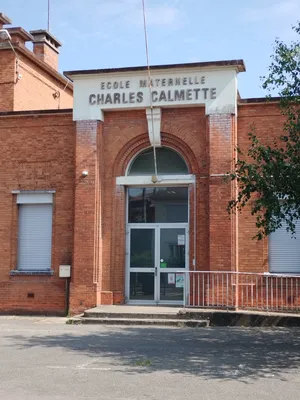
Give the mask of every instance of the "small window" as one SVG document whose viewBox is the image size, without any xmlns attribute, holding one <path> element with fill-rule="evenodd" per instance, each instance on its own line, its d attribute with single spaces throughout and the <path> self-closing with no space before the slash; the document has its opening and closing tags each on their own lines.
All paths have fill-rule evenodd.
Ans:
<svg viewBox="0 0 300 400">
<path fill-rule="evenodd" d="M 291 232 L 286 232 L 287 224 L 283 223 L 283 226 L 274 232 L 270 234 L 269 239 L 269 257 L 270 273 L 300 273 L 300 221 L 297 221 L 296 226 L 296 230 L 295 237 L 291 237 Z"/>
<path fill-rule="evenodd" d="M 17 201 L 18 205 L 18 255 L 17 268 L 21 271 L 47 271 L 51 269 L 52 232 L 52 194 L 22 194 L 24 193 L 18 195 Z"/>
<path fill-rule="evenodd" d="M 176 152 L 168 148 L 157 148 L 156 153 L 157 167 L 158 175 L 180 175 L 189 174 L 188 169 L 186 164 L 182 157 Z M 145 150 L 137 156 L 133 161 L 128 171 L 128 175 L 132 176 L 145 175 L 155 175 L 154 161 L 154 157 L 153 148 Z"/>
<path fill-rule="evenodd" d="M 188 222 L 188 187 L 140 187 L 136 188 L 128 188 L 128 223 L 183 223 Z"/>
</svg>

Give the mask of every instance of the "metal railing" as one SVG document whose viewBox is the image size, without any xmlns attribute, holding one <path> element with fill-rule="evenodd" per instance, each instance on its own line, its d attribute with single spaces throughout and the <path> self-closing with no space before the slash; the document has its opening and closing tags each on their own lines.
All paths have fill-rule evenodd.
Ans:
<svg viewBox="0 0 300 400">
<path fill-rule="evenodd" d="M 184 302 L 186 307 L 205 307 L 210 308 L 255 310 L 299 312 L 300 308 L 300 276 L 298 275 L 252 273 L 220 271 L 187 271 L 185 276 L 184 285 Z"/>
</svg>

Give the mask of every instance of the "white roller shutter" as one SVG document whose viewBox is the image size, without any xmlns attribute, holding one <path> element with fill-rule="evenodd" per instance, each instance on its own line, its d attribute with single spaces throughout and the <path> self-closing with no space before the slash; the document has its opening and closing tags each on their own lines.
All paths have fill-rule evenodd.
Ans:
<svg viewBox="0 0 300 400">
<path fill-rule="evenodd" d="M 19 204 L 19 222 L 18 245 L 18 269 L 30 271 L 38 270 L 39 271 L 50 270 L 51 266 L 52 231 L 52 204 Z"/>
<path fill-rule="evenodd" d="M 19 193 L 17 196 L 17 204 L 39 204 L 52 203 L 53 201 L 53 194 L 49 193 Z"/>
<path fill-rule="evenodd" d="M 294 238 L 291 237 L 291 233 L 286 231 L 287 224 L 283 224 L 282 228 L 271 234 L 269 238 L 269 260 L 270 272 L 275 273 L 296 273 L 300 274 L 300 221 L 298 221 L 296 225 L 296 237 Z"/>
</svg>

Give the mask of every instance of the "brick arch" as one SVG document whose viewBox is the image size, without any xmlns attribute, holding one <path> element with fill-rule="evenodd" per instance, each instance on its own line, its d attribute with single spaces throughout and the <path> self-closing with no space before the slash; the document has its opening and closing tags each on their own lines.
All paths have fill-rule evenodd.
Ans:
<svg viewBox="0 0 300 400">
<path fill-rule="evenodd" d="M 163 132 L 161 134 L 162 145 L 165 146 L 170 147 L 181 155 L 185 161 L 188 167 L 190 175 L 191 174 L 199 174 L 199 165 L 198 163 L 195 155 L 191 148 L 181 139 L 176 136 L 169 133 Z"/>
<path fill-rule="evenodd" d="M 134 157 L 137 154 L 143 150 L 149 148 L 149 138 L 147 133 L 138 136 L 128 142 L 119 153 L 114 163 L 113 168 L 113 176 L 124 176 L 127 167 L 129 163 Z M 199 174 L 199 166 L 195 155 L 191 148 L 182 140 L 176 136 L 162 131 L 161 136 L 162 147 L 163 146 L 169 147 L 181 155 L 185 161 L 188 167 L 190 174 Z"/>
<path fill-rule="evenodd" d="M 149 146 L 149 138 L 147 133 L 138 135 L 138 136 L 132 139 L 122 148 L 114 162 L 113 167 L 113 176 L 124 176 L 127 166 L 129 162 L 136 154 Z"/>
</svg>

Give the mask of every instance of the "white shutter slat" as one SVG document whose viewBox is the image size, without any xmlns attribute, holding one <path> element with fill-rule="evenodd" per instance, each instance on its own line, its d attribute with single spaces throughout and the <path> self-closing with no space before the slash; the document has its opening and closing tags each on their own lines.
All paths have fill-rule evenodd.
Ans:
<svg viewBox="0 0 300 400">
<path fill-rule="evenodd" d="M 49 270 L 51 266 L 52 230 L 52 204 L 24 204 L 19 206 L 19 227 L 18 250 L 18 270 L 36 270 L 40 271 L 45 270 Z"/>
<path fill-rule="evenodd" d="M 286 231 L 287 224 L 283 224 L 282 228 L 271 234 L 269 238 L 269 258 L 270 272 L 275 273 L 300 273 L 300 221 L 298 221 L 296 225 L 296 233 L 295 238 L 291 238 L 291 232 Z"/>
<path fill-rule="evenodd" d="M 49 203 L 49 204 L 53 202 L 53 194 L 49 193 L 21 193 L 17 195 L 17 204 L 42 204 Z"/>
</svg>

